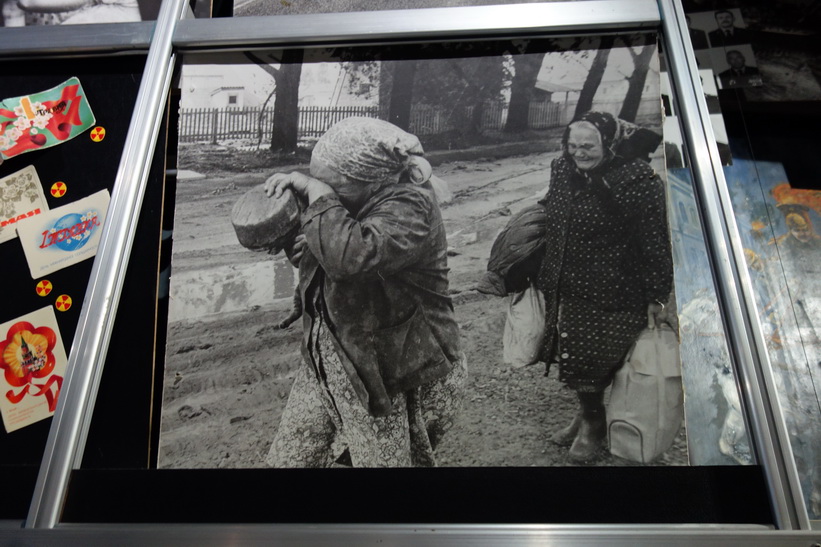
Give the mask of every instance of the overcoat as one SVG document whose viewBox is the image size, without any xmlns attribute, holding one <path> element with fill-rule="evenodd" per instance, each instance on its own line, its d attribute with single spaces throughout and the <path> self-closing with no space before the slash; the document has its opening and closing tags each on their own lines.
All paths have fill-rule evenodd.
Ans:
<svg viewBox="0 0 821 547">
<path fill-rule="evenodd" d="M 546 212 L 545 254 L 537 284 L 545 293 L 547 329 L 543 356 L 546 361 L 560 364 L 560 378 L 571 387 L 580 391 L 597 391 L 604 388 L 638 334 L 647 323 L 647 306 L 654 302 L 666 303 L 671 292 L 673 278 L 671 248 L 663 183 L 648 164 L 640 160 L 624 160 L 616 155 L 591 172 L 581 173 L 569 156 L 563 155 L 552 163 L 551 185 L 543 201 Z"/>
<path fill-rule="evenodd" d="M 308 206 L 302 214 L 302 230 L 305 235 L 308 249 L 300 261 L 300 292 L 306 307 L 303 317 L 303 357 L 320 379 L 323 371 L 310 353 L 312 325 L 317 313 L 324 313 L 331 328 L 334 346 L 357 395 L 373 416 L 383 416 L 391 411 L 391 396 L 444 377 L 460 359 L 459 332 L 448 291 L 447 242 L 440 211 L 429 184 L 421 186 L 401 182 L 378 190 L 354 215 L 347 210 L 336 195 L 323 196 Z"/>
</svg>

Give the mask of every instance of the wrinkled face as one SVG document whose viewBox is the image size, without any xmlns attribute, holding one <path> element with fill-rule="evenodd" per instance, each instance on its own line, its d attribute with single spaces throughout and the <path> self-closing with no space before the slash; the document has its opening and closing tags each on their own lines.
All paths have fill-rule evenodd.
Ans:
<svg viewBox="0 0 821 547">
<path fill-rule="evenodd" d="M 734 15 L 730 12 L 719 12 L 715 14 L 715 18 L 719 28 L 723 30 L 732 29 L 734 22 Z"/>
<path fill-rule="evenodd" d="M 352 180 L 324 164 L 323 162 L 312 157 L 310 164 L 310 172 L 313 177 L 327 184 L 335 191 L 343 205 L 350 210 L 358 210 L 379 187 L 380 185 L 368 184 Z"/>
<path fill-rule="evenodd" d="M 799 241 L 803 243 L 809 242 L 812 238 L 812 232 L 811 228 L 807 226 L 801 227 L 793 227 L 790 231 L 793 236 Z"/>
<path fill-rule="evenodd" d="M 591 170 L 600 164 L 604 158 L 604 149 L 600 133 L 592 124 L 585 122 L 575 122 L 577 123 L 571 124 L 567 144 L 567 152 L 573 159 L 579 169 L 585 171 Z"/>
<path fill-rule="evenodd" d="M 729 51 L 726 56 L 727 62 L 732 68 L 737 70 L 743 68 L 745 65 L 746 61 L 744 57 L 740 52 L 736 51 Z"/>
</svg>

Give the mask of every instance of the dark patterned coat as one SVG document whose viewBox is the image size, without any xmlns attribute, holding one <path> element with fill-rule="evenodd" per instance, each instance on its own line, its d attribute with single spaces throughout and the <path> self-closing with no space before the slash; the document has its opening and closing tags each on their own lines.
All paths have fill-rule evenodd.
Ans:
<svg viewBox="0 0 821 547">
<path fill-rule="evenodd" d="M 459 333 L 448 288 L 447 241 L 440 211 L 430 188 L 404 183 L 384 187 L 369 199 L 356 214 L 351 214 L 334 195 L 323 196 L 308 206 L 301 216 L 308 249 L 300 261 L 300 289 L 305 309 L 303 316 L 303 357 L 319 378 L 323 373 L 308 350 L 315 313 L 326 313 L 336 350 L 357 394 L 373 416 L 385 415 L 391 411 L 390 397 L 446 376 L 460 358 Z M 317 295 L 321 296 L 319 308 L 314 305 Z"/>
<path fill-rule="evenodd" d="M 647 324 L 647 306 L 656 301 L 666 303 L 672 289 L 672 259 L 663 183 L 648 164 L 639 160 L 626 161 L 616 156 L 589 174 L 577 170 L 571 158 L 563 156 L 553 161 L 550 187 L 544 200 L 547 226 L 545 256 L 537 284 L 545 292 L 547 328 L 543 358 L 559 364 L 561 380 L 578 391 L 599 391 L 608 385 L 612 375 L 638 334 Z"/>
</svg>

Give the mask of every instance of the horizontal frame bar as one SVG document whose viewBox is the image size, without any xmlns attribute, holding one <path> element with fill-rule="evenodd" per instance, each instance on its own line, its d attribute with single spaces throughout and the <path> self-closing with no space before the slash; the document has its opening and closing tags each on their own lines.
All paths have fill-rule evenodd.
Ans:
<svg viewBox="0 0 821 547">
<path fill-rule="evenodd" d="M 198 49 L 251 48 L 291 45 L 313 45 L 385 40 L 445 39 L 470 36 L 487 37 L 524 32 L 583 33 L 656 28 L 661 22 L 656 0 L 586 0 L 580 1 L 469 7 L 436 8 L 345 13 L 211 19 L 190 19 L 179 22 L 172 43 L 180 50 Z"/>
<path fill-rule="evenodd" d="M 676 547 L 688 547 L 696 544 L 702 547 L 808 547 L 818 540 L 818 532 L 785 532 L 756 527 L 726 526 L 703 527 L 683 526 L 670 527 L 654 526 L 530 526 L 508 525 L 371 525 L 367 526 L 345 525 L 208 525 L 171 524 L 167 525 L 63 525 L 51 530 L 17 530 L 12 536 L 32 544 L 58 543 L 64 546 L 109 545 L 201 546 L 235 544 L 252 545 L 293 545 L 327 547 L 342 545 L 410 547 L 449 547 L 453 546 L 488 547 L 502 545 L 513 547 L 543 545 L 577 547 L 591 545 L 607 545 L 613 547 L 631 547 L 637 545 Z M 0 529 L 0 540 L 12 535 Z"/>
<path fill-rule="evenodd" d="M 102 23 L 98 24 L 38 26 L 6 28 L 0 29 L 0 59 L 7 59 L 75 55 L 81 55 L 148 52 L 156 23 L 152 21 L 127 23 Z"/>
</svg>

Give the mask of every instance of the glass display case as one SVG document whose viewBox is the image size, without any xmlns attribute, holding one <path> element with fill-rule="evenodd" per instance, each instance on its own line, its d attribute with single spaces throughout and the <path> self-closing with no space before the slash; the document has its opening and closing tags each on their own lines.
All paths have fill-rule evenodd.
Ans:
<svg viewBox="0 0 821 547">
<path fill-rule="evenodd" d="M 817 110 L 813 11 L 799 21 L 750 5 L 683 5 L 672 0 L 589 0 L 488 5 L 379 5 L 344 13 L 267 14 L 248 2 L 233 17 L 193 19 L 182 1 L 165 0 L 155 23 L 60 27 L 48 38 L 37 28 L 0 30 L 0 61 L 15 80 L 1 86 L 9 97 L 30 94 L 78 75 L 97 121 L 88 133 L 61 145 L 6 159 L 0 177 L 17 172 L 30 156 L 45 188 L 61 178 L 78 199 L 104 188 L 111 194 L 95 257 L 47 275 L 26 271 L 33 261 L 16 244 L 0 243 L 14 269 L 13 307 L 0 320 L 18 325 L 43 297 L 22 288 L 44 281 L 71 287 L 74 317 L 53 304 L 68 356 L 53 417 L 5 436 L 9 466 L 26 471 L 2 532 L 28 541 L 218 543 L 233 540 L 316 543 L 526 544 L 531 542 L 633 544 L 677 543 L 806 545 L 817 539 L 819 493 L 816 305 L 817 168 L 793 149 L 816 141 L 808 122 Z M 351 378 L 366 378 L 360 391 L 335 392 L 349 380 L 332 380 L 323 339 L 340 355 L 352 355 L 343 332 L 367 307 L 339 321 L 323 302 L 358 290 L 329 276 L 318 290 L 274 243 L 246 243 L 271 229 L 248 220 L 271 180 L 307 180 L 340 121 L 350 117 L 365 128 L 345 136 L 341 162 L 374 123 L 401 129 L 389 155 L 424 155 L 427 173 L 416 189 L 439 216 L 447 303 L 458 330 L 467 377 L 459 380 L 459 412 L 435 422 L 426 383 L 401 393 L 408 421 L 409 461 L 392 453 L 386 468 L 365 463 L 348 424 L 362 420 L 381 438 L 378 419 L 349 417 L 341 400 L 376 403 L 379 394 L 356 358 L 338 365 Z M 510 278 L 492 287 L 501 239 L 528 210 L 544 214 L 548 243 L 551 230 L 599 230 L 589 262 L 576 273 L 594 284 L 610 275 L 608 289 L 626 298 L 636 262 L 642 262 L 643 279 L 668 279 L 649 302 L 601 330 L 597 347 L 628 322 L 638 323 L 618 372 L 604 374 L 601 433 L 594 451 L 579 458 L 575 428 L 564 447 L 553 432 L 572 420 L 585 391 L 568 382 L 569 327 L 557 330 L 559 352 L 543 351 L 525 362 L 511 353 L 515 304 Z M 322 435 L 287 421 L 306 402 L 300 352 L 321 371 L 316 377 L 343 422 L 332 422 L 327 462 L 296 468 Z M 578 119 L 596 129 L 609 172 L 581 187 L 562 165 L 584 172 Z M 632 342 L 647 323 L 645 310 L 674 340 L 648 358 Z M 571 203 L 589 190 L 607 205 L 593 213 L 580 209 L 556 225 L 564 183 Z M 304 192 L 302 219 L 347 207 Z M 637 171 L 659 190 L 659 199 L 620 190 Z M 367 237 L 401 224 L 392 242 L 409 238 L 410 209 Z M 541 258 L 529 282 L 551 300 L 543 278 L 552 261 Z M 596 259 L 626 247 L 618 276 Z M 648 243 L 660 230 L 668 246 L 655 263 Z M 630 219 L 623 233 L 597 227 L 609 217 Z M 794 36 L 787 50 L 774 45 L 772 32 Z M 382 271 L 369 284 L 391 294 Z M 586 318 L 615 312 L 584 307 Z M 385 263 L 404 264 L 411 247 Z M 562 317 L 571 315 L 571 299 L 563 295 Z M 789 116 L 795 121 L 784 132 L 775 121 Z M 419 333 L 398 360 L 423 343 Z M 312 258 L 322 246 L 307 235 Z M 643 230 L 634 243 L 624 244 L 631 230 Z M 94 141 L 96 127 L 105 128 L 106 140 Z M 52 192 L 49 210 L 63 203 Z"/>
</svg>

